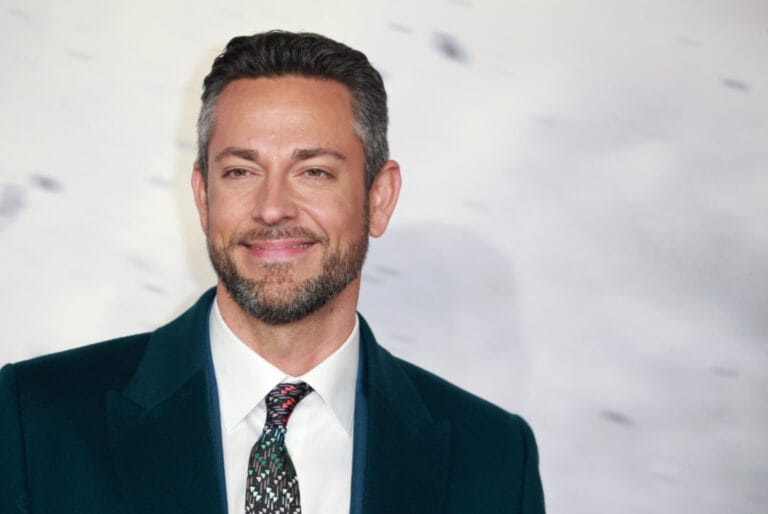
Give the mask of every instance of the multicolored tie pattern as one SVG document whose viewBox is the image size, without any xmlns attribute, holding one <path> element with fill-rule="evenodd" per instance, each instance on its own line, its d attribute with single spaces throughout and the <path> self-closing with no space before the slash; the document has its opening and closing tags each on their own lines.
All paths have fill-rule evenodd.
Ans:
<svg viewBox="0 0 768 514">
<path fill-rule="evenodd" d="M 246 514 L 301 514 L 298 480 L 295 469 L 285 446 L 285 437 L 288 421 L 293 410 L 300 400 L 313 391 L 308 384 L 301 382 L 296 384 L 280 383 L 265 398 L 267 408 L 266 421 L 263 433 L 252 449 L 249 461 L 245 507 Z"/>
</svg>

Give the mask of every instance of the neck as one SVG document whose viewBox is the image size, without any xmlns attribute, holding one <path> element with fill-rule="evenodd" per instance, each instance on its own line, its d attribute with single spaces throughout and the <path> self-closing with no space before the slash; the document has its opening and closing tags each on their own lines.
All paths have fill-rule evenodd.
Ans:
<svg viewBox="0 0 768 514">
<path fill-rule="evenodd" d="M 298 321 L 282 325 L 269 325 L 249 315 L 233 299 L 223 284 L 218 283 L 216 300 L 220 311 L 224 320 L 233 333 L 253 351 L 282 371 L 291 376 L 300 376 L 313 368 L 332 354 L 343 344 L 354 328 L 360 281 L 359 275 L 353 282 L 317 311 Z"/>
</svg>

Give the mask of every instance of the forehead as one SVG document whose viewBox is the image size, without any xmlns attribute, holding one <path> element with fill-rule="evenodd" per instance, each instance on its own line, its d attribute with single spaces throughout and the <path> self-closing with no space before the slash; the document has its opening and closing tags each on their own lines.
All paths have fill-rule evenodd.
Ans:
<svg viewBox="0 0 768 514">
<path fill-rule="evenodd" d="M 238 120 L 242 121 L 255 120 L 262 124 L 269 120 L 276 122 L 288 121 L 292 118 L 301 118 L 303 123 L 314 123 L 320 125 L 353 129 L 352 95 L 348 87 L 338 81 L 288 75 L 290 76 L 237 79 L 228 84 L 222 91 L 216 104 L 215 125 L 220 129 L 222 125 Z"/>
</svg>

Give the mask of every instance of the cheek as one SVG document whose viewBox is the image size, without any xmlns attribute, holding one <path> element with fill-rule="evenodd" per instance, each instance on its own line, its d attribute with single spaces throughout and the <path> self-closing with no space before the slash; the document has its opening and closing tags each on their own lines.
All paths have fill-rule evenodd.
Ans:
<svg viewBox="0 0 768 514">
<path fill-rule="evenodd" d="M 359 239 L 361 233 L 363 232 L 365 211 L 361 200 L 360 204 L 354 203 L 350 203 L 348 198 L 333 204 L 323 215 L 325 225 L 331 233 L 330 235 L 344 241 L 351 241 Z"/>
<path fill-rule="evenodd" d="M 227 235 L 237 231 L 240 225 L 249 218 L 249 208 L 241 201 L 237 197 L 217 195 L 211 195 L 208 200 L 208 221 L 210 236 L 226 238 Z"/>
</svg>

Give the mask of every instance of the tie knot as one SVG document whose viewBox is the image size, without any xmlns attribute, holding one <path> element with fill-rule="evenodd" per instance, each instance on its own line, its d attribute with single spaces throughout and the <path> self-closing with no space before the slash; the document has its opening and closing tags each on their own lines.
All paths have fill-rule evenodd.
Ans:
<svg viewBox="0 0 768 514">
<path fill-rule="evenodd" d="M 267 409 L 266 424 L 276 426 L 285 429 L 292 412 L 296 405 L 307 395 L 313 390 L 307 383 L 303 382 L 297 383 L 281 383 L 274 387 L 268 394 L 265 400 Z"/>
</svg>

